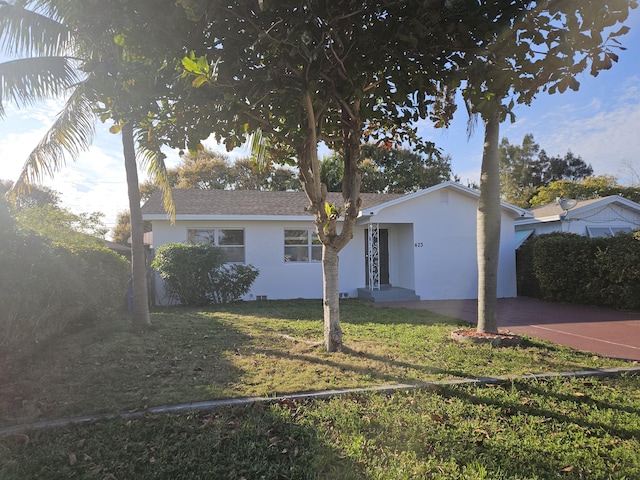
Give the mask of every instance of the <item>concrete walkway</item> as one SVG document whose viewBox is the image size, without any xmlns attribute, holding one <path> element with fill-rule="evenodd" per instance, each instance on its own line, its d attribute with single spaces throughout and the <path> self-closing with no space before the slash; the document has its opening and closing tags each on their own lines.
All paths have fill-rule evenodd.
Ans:
<svg viewBox="0 0 640 480">
<path fill-rule="evenodd" d="M 515 333 L 546 340 L 603 356 L 640 361 L 640 313 L 599 308 L 546 302 L 529 298 L 521 297 L 498 300 L 498 323 L 500 328 L 507 328 Z M 439 301 L 400 302 L 394 303 L 375 303 L 375 307 L 402 307 L 414 309 L 424 309 L 463 320 L 475 324 L 477 320 L 477 300 L 445 300 Z"/>
</svg>

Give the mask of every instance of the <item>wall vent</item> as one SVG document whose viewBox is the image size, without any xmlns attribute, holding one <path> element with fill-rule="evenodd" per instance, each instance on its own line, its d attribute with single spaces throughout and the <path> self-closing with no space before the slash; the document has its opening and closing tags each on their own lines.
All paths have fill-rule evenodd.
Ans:
<svg viewBox="0 0 640 480">
<path fill-rule="evenodd" d="M 347 292 L 340 292 L 339 294 L 339 298 L 349 298 L 349 293 Z"/>
</svg>

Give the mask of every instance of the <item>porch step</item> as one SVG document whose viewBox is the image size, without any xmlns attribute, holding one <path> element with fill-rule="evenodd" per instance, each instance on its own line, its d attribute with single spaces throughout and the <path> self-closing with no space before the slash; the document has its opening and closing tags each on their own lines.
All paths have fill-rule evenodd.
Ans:
<svg viewBox="0 0 640 480">
<path fill-rule="evenodd" d="M 399 287 L 381 286 L 381 290 L 371 290 L 367 288 L 358 288 L 358 298 L 369 300 L 376 302 L 398 302 L 419 301 L 420 297 L 416 295 L 414 290 Z"/>
</svg>

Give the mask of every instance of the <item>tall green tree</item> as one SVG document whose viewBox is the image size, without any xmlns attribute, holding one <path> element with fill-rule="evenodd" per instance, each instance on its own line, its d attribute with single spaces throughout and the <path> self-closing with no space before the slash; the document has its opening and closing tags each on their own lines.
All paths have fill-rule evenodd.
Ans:
<svg viewBox="0 0 640 480">
<path fill-rule="evenodd" d="M 114 242 L 126 246 L 130 246 L 131 236 L 131 223 L 129 211 L 122 211 L 117 213 L 116 219 L 116 223 L 111 232 L 111 237 Z M 144 232 L 152 232 L 152 227 L 151 222 L 145 220 L 143 227 Z"/>
<path fill-rule="evenodd" d="M 512 112 L 515 103 L 530 104 L 538 92 L 561 93 L 569 89 L 576 90 L 580 87 L 576 76 L 585 70 L 595 76 L 603 69 L 609 69 L 618 59 L 616 49 L 621 48 L 618 38 L 630 30 L 622 24 L 627 20 L 630 9 L 638 7 L 635 0 L 605 0 L 598 2 L 510 2 L 509 6 L 479 2 L 488 22 L 477 24 L 474 32 L 481 48 L 460 58 L 462 91 L 469 114 L 481 116 L 484 126 L 484 147 L 481 171 L 477 224 L 479 285 L 478 302 L 478 332 L 497 332 L 497 282 L 500 230 L 499 126 Z"/>
<path fill-rule="evenodd" d="M 286 158 L 296 166 L 323 246 L 323 298 L 325 325 L 325 346 L 329 352 L 342 349 L 338 293 L 338 254 L 351 238 L 359 211 L 361 176 L 358 166 L 361 145 L 367 137 L 392 138 L 397 141 L 417 140 L 412 122 L 428 115 L 447 117 L 451 113 L 445 106 L 449 101 L 433 104 L 433 96 L 438 94 L 438 80 L 447 74 L 451 65 L 446 53 L 459 35 L 458 26 L 462 17 L 474 13 L 463 7 L 461 12 L 448 6 L 429 2 L 363 1 L 338 0 L 317 2 L 283 1 L 214 1 L 182 0 L 182 4 L 194 12 L 203 6 L 202 14 L 206 20 L 205 45 L 195 46 L 193 55 L 186 57 L 183 64 L 198 88 L 190 100 L 193 106 L 174 105 L 174 123 L 165 123 L 167 137 L 177 145 L 184 136 L 184 124 L 191 127 L 187 141 L 192 146 L 213 132 L 231 148 L 243 142 L 247 134 L 260 129 L 278 158 Z M 322 141 L 341 155 L 344 169 L 342 184 L 343 203 L 339 205 L 327 205 L 327 187 L 321 182 L 318 145 Z"/>
<path fill-rule="evenodd" d="M 168 181 L 172 187 L 190 189 L 221 189 L 282 191 L 301 190 L 300 183 L 292 169 L 280 166 L 276 166 L 267 162 L 262 165 L 248 158 L 239 158 L 232 162 L 227 155 L 204 148 L 195 151 L 183 153 L 181 162 L 175 167 L 167 170 Z M 161 188 L 152 182 L 148 182 L 140 187 L 146 195 L 148 190 L 156 190 Z"/>
<path fill-rule="evenodd" d="M 406 149 L 379 147 L 368 144 L 362 147 L 361 154 L 362 162 L 370 161 L 375 170 L 375 174 L 371 174 L 373 185 L 367 186 L 367 178 L 363 176 L 363 191 L 377 193 L 406 193 L 413 192 L 453 179 L 450 156 L 442 156 L 438 151 L 434 149 L 425 154 L 410 151 Z M 381 189 L 375 185 L 382 185 Z"/>
<path fill-rule="evenodd" d="M 107 231 L 102 221 L 103 214 L 99 212 L 76 214 L 62 207 L 52 205 L 33 206 L 19 210 L 15 215 L 16 224 L 22 229 L 34 232 L 53 243 L 79 247 L 88 245 L 97 246 L 104 246 L 104 237 Z"/>
<path fill-rule="evenodd" d="M 535 141 L 532 134 L 526 134 L 521 145 L 512 145 L 506 137 L 500 141 L 499 150 L 500 173 L 502 200 L 524 208 L 528 208 L 530 199 L 535 195 L 538 188 L 547 185 L 551 182 L 565 179 L 574 181 L 586 178 L 593 174 L 593 168 L 584 162 L 581 157 L 574 155 L 570 150 L 563 156 L 549 156 Z"/>
<path fill-rule="evenodd" d="M 532 134 L 527 134 L 520 145 L 511 144 L 507 138 L 503 137 L 500 142 L 498 151 L 500 170 L 501 194 L 501 198 L 505 201 L 521 207 L 526 208 L 529 200 L 535 193 L 537 186 L 534 179 L 535 175 L 538 156 L 540 155 L 540 145 L 536 143 Z"/>
<path fill-rule="evenodd" d="M 426 155 L 405 149 L 391 148 L 369 144 L 361 146 L 360 160 L 358 166 L 362 176 L 361 191 L 369 193 L 409 193 L 435 185 L 454 178 L 451 169 L 451 157 L 443 156 L 435 149 Z M 326 184 L 329 191 L 340 191 L 343 173 L 341 158 L 335 154 L 321 160 L 321 180 Z"/>
<path fill-rule="evenodd" d="M 537 193 L 531 200 L 531 206 L 541 206 L 556 201 L 557 198 L 569 198 L 579 200 L 585 200 L 599 198 L 614 195 L 619 195 L 623 197 L 636 202 L 640 202 L 640 187 L 626 186 L 619 185 L 616 177 L 607 175 L 601 175 L 603 176 L 589 177 L 579 181 L 561 180 L 551 182 L 547 185 L 540 188 Z"/>
<path fill-rule="evenodd" d="M 172 185 L 178 188 L 211 189 L 228 189 L 231 181 L 229 177 L 229 161 L 227 156 L 207 149 L 203 149 L 196 151 L 186 152 L 182 155 L 180 164 L 176 167 L 170 170 L 169 174 Z"/>
<path fill-rule="evenodd" d="M 99 5 L 71 0 L 17 0 L 14 4 L 0 3 L 0 43 L 4 53 L 16 59 L 0 64 L 1 104 L 10 99 L 23 107 L 48 97 L 65 96 L 69 99 L 46 135 L 30 154 L 14 187 L 14 192 L 19 195 L 45 174 L 52 175 L 62 169 L 68 157 L 75 160 L 91 143 L 97 118 L 113 120 L 112 132 L 121 134 L 127 179 L 132 226 L 132 273 L 134 288 L 134 323 L 147 326 L 150 322 L 147 300 L 142 221 L 136 162 L 141 161 L 165 185 L 167 208 L 171 207 L 168 185 L 164 182 L 165 168 L 159 150 L 147 150 L 136 156 L 135 139 L 146 129 L 150 111 L 157 110 L 161 92 L 166 92 L 166 85 L 159 81 L 161 68 L 148 62 L 137 53 L 122 47 L 126 34 L 144 36 L 158 49 L 158 58 L 162 48 L 168 48 L 166 30 L 172 14 L 181 15 L 182 9 L 169 5 L 156 6 L 105 1 Z"/>
<path fill-rule="evenodd" d="M 41 185 L 31 185 L 29 190 L 14 198 L 13 206 L 18 210 L 35 206 L 43 206 L 47 205 L 58 206 L 60 205 L 60 193 L 48 187 Z M 13 186 L 13 181 L 9 180 L 0 180 L 0 197 L 9 196 Z"/>
</svg>

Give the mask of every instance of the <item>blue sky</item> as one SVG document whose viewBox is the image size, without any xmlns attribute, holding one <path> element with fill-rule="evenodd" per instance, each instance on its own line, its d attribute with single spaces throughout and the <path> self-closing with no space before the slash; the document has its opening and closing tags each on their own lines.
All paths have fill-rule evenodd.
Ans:
<svg viewBox="0 0 640 480">
<path fill-rule="evenodd" d="M 516 106 L 516 122 L 501 124 L 501 137 L 507 137 L 511 143 L 520 143 L 526 133 L 531 133 L 539 145 L 550 155 L 563 155 L 569 150 L 593 166 L 595 175 L 607 174 L 616 176 L 623 185 L 640 180 L 631 173 L 640 173 L 640 9 L 635 9 L 627 23 L 632 31 L 620 39 L 627 50 L 620 52 L 620 60 L 611 70 L 602 72 L 595 79 L 586 73 L 577 79 L 581 82 L 580 91 L 551 95 L 540 93 L 530 106 Z M 117 212 L 128 209 L 126 183 L 119 136 L 110 134 L 105 126 L 99 125 L 93 147 L 76 162 L 69 164 L 53 178 L 41 182 L 60 192 L 63 205 L 75 212 L 103 211 L 108 228 L 114 225 Z M 52 101 L 20 111 L 8 106 L 6 119 L 0 120 L 0 179 L 16 180 L 24 161 L 33 147 L 45 133 L 63 104 Z M 434 129 L 426 122 L 419 123 L 419 132 L 426 139 L 433 141 L 443 152 L 451 155 L 453 171 L 463 182 L 478 181 L 483 145 L 483 128 L 479 124 L 469 140 L 466 133 L 467 117 L 464 107 L 460 106 L 451 127 L 445 130 Z M 174 166 L 180 160 L 175 152 L 168 152 L 167 166 Z"/>
</svg>

